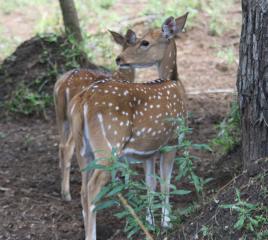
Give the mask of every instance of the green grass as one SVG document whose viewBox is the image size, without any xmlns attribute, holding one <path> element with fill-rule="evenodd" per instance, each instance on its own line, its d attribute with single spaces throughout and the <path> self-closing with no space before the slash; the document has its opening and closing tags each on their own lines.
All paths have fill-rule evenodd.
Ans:
<svg viewBox="0 0 268 240">
<path fill-rule="evenodd" d="M 0 9 L 0 13 L 1 12 L 5 14 L 9 14 L 12 12 L 21 10 L 23 8 L 34 7 L 37 5 L 43 5 L 50 4 L 54 2 L 53 0 L 37 0 L 33 1 L 25 0 L 14 0 L 4 1 L 5 0 L 1 1 Z"/>
<path fill-rule="evenodd" d="M 19 113 L 24 115 L 43 114 L 45 117 L 45 111 L 47 107 L 51 105 L 53 101 L 52 96 L 51 96 L 47 94 L 38 93 L 38 92 L 32 90 L 23 84 L 20 84 L 13 92 L 12 96 L 10 100 L 6 102 L 6 109 L 12 112 Z"/>
<path fill-rule="evenodd" d="M 220 1 L 218 0 L 208 0 L 208 1 L 202 4 L 202 9 L 209 15 L 210 19 L 209 24 L 209 34 L 213 36 L 218 36 L 222 35 L 225 31 L 229 29 L 230 25 L 230 20 L 223 15 L 225 15 L 227 11 L 233 4 L 233 0 Z"/>
<path fill-rule="evenodd" d="M 200 1 L 198 0 L 187 0 L 189 1 L 183 0 L 166 1 L 162 0 L 149 0 L 147 5 L 142 14 L 147 15 L 157 15 L 157 19 L 151 24 L 156 27 L 160 27 L 166 18 L 170 16 L 175 16 L 173 17 L 179 16 L 185 13 L 185 12 L 189 12 L 190 13 L 188 18 L 187 23 L 188 26 L 192 26 L 193 24 L 194 19 L 201 7 Z"/>
<path fill-rule="evenodd" d="M 115 51 L 115 45 L 111 38 L 110 34 L 105 30 L 112 29 L 117 26 L 122 18 L 119 14 L 112 10 L 116 0 L 103 0 L 99 1 L 87 0 L 76 0 L 75 2 L 81 25 L 84 38 L 84 42 L 78 46 L 66 49 L 62 52 L 67 58 L 66 67 L 79 67 L 76 58 L 83 50 L 92 61 L 115 70 L 116 66 L 114 60 L 116 56 Z M 211 29 L 219 34 L 223 32 L 221 24 L 224 18 L 224 14 L 232 2 L 232 0 L 228 0 L 224 2 L 213 0 L 202 1 L 196 0 L 169 0 L 167 4 L 165 0 L 149 0 L 139 15 L 146 15 L 150 14 L 157 15 L 157 20 L 152 24 L 155 26 L 160 26 L 166 17 L 171 15 L 178 16 L 188 11 L 190 13 L 187 26 L 194 26 L 196 17 L 200 11 L 206 11 L 209 15 L 211 19 L 209 24 L 214 25 Z M 0 13 L 5 15 L 17 12 L 24 18 L 32 17 L 34 22 L 35 27 L 32 31 L 33 35 L 38 34 L 42 35 L 51 32 L 59 35 L 64 32 L 63 23 L 58 1 L 50 0 L 38 0 L 34 1 L 22 0 L 3 1 L 0 6 Z M 30 112 L 38 111 L 36 105 L 49 106 L 40 102 L 40 92 L 34 93 L 22 86 L 22 90 L 16 89 L 14 95 L 14 102 L 22 96 L 23 91 L 26 95 L 26 99 L 22 99 L 22 105 L 26 102 L 25 106 L 22 106 L 15 110 L 15 105 L 10 102 L 9 108 L 13 111 L 17 111 L 28 114 L 24 107 L 32 100 L 32 106 L 30 106 Z M 10 37 L 8 27 L 4 25 L 0 25 L 0 61 L 11 54 L 22 40 L 20 37 Z M 224 59 L 228 64 L 232 64 L 235 58 L 233 49 L 218 50 L 217 56 Z M 48 72 L 49 77 L 57 75 L 57 67 L 53 67 Z M 227 135 L 225 144 L 220 140 L 214 140 L 219 144 L 225 145 L 227 149 L 233 143 L 227 144 L 229 137 Z M 41 59 L 48 58 L 45 50 Z M 225 123 L 223 123 L 220 128 L 225 128 Z M 131 11 L 131 9 L 126 9 L 126 11 Z M 223 129 L 222 133 L 227 133 Z M 44 102 L 47 101 L 45 96 Z M 89 32 L 94 32 L 94 35 Z"/>
<path fill-rule="evenodd" d="M 235 53 L 233 48 L 231 47 L 227 48 L 226 48 L 218 51 L 217 53 L 217 57 L 218 57 L 224 60 L 224 62 L 225 62 L 230 65 L 234 64 L 236 59 Z"/>
<path fill-rule="evenodd" d="M 214 0 L 169 0 L 168 2 L 163 0 L 148 0 L 145 5 L 144 10 L 139 13 L 139 15 L 147 15 L 152 14 L 157 16 L 157 20 L 153 22 L 153 26 L 160 26 L 166 17 L 171 15 L 178 16 L 188 11 L 190 14 L 188 19 L 187 26 L 190 27 L 196 24 L 196 17 L 200 11 L 206 11 L 210 17 L 209 26 L 211 35 L 221 35 L 230 24 L 226 22 L 224 15 L 229 7 L 233 4 L 233 0 L 222 1 Z M 122 19 L 119 13 L 112 10 L 113 6 L 118 1 L 114 0 L 102 0 L 98 1 L 90 0 L 76 0 L 75 4 L 78 11 L 81 26 L 85 35 L 89 32 L 97 32 L 100 37 L 88 38 L 87 41 L 92 40 L 93 42 L 102 41 L 98 44 L 95 44 L 97 48 L 96 53 L 92 53 L 92 48 L 90 54 L 92 58 L 97 57 L 97 60 L 100 60 L 100 56 L 107 59 L 111 54 L 107 53 L 110 49 L 111 43 L 107 36 L 102 36 L 98 33 L 118 25 Z M 35 28 L 32 32 L 33 35 L 37 33 L 39 34 L 48 32 L 59 33 L 63 32 L 63 26 L 61 14 L 58 1 L 52 0 L 38 0 L 34 1 L 22 0 L 11 0 L 7 1 L 2 1 L 0 7 L 0 13 L 5 14 L 10 14 L 18 12 L 22 18 L 27 20 L 31 17 Z M 8 30 L 4 24 L 0 28 L 1 35 L 0 40 L 2 44 L 0 46 L 0 59 L 3 59 L 11 53 L 22 39 L 18 37 L 11 37 L 5 34 Z M 131 11 L 131 9 L 125 9 L 125 11 Z M 122 27 L 123 32 L 126 29 Z M 104 53 L 99 54 L 100 51 Z"/>
<path fill-rule="evenodd" d="M 0 25 L 0 63 L 2 59 L 3 61 L 4 59 L 4 58 L 10 55 L 18 45 L 21 41 L 21 38 L 19 36 L 14 38 L 7 39 L 6 37 L 6 33 L 7 29 L 5 29 L 5 27 Z"/>
<path fill-rule="evenodd" d="M 77 44 L 72 37 L 64 39 L 56 34 L 51 34 L 40 36 L 44 44 L 43 49 L 38 57 L 38 64 L 42 65 L 43 69 L 42 73 L 37 75 L 35 79 L 23 81 L 16 85 L 11 93 L 10 92 L 9 99 L 3 105 L 6 111 L 13 112 L 28 116 L 31 115 L 38 115 L 42 114 L 45 116 L 46 109 L 52 105 L 51 86 L 55 81 L 60 72 L 80 67 L 79 63 L 83 52 L 83 44 Z M 56 53 L 49 48 L 44 47 L 57 43 L 58 45 Z M 58 41 L 61 41 L 59 45 Z"/>
<path fill-rule="evenodd" d="M 225 204 L 220 205 L 221 208 L 230 209 L 232 215 L 232 211 L 237 213 L 237 218 L 235 223 L 233 226 L 234 229 L 239 230 L 243 229 L 252 233 L 256 234 L 257 239 L 262 239 L 261 236 L 258 231 L 262 226 L 267 225 L 268 221 L 268 215 L 267 217 L 268 209 L 268 208 L 263 205 L 262 203 L 258 203 L 254 204 L 242 199 L 241 200 L 240 192 L 237 188 L 236 191 L 236 196 L 235 203 Z M 266 231 L 266 236 L 268 235 Z"/>
<path fill-rule="evenodd" d="M 85 44 L 84 45 L 84 49 L 89 58 L 93 60 L 94 62 L 98 62 L 99 65 L 103 65 L 113 70 L 117 67 L 116 66 L 114 59 L 116 58 L 115 50 L 114 52 L 115 47 L 115 43 L 114 42 L 111 38 L 110 33 L 106 32 L 98 35 L 94 35 L 92 36 L 88 35 L 84 36 L 84 40 Z"/>
<path fill-rule="evenodd" d="M 210 144 L 213 150 L 219 154 L 220 155 L 226 154 L 227 153 L 231 151 L 240 141 L 240 117 L 239 108 L 237 102 L 233 102 L 231 105 L 230 111 L 226 118 L 217 126 L 218 134 L 214 139 L 212 139 Z"/>
</svg>

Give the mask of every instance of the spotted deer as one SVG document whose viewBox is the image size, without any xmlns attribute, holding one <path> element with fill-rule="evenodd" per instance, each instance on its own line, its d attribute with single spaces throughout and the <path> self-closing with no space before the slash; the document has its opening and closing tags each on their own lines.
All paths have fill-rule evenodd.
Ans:
<svg viewBox="0 0 268 240">
<path fill-rule="evenodd" d="M 174 159 L 176 152 L 160 153 L 160 149 L 164 146 L 177 144 L 176 124 L 168 119 L 180 117 L 186 117 L 186 110 L 184 90 L 178 78 L 176 60 L 176 47 L 174 36 L 183 30 L 188 13 L 178 18 L 169 17 L 163 24 L 161 29 L 149 31 L 141 38 L 136 40 L 133 46 L 126 48 L 118 57 L 116 61 L 121 68 L 140 67 L 146 67 L 156 64 L 158 67 L 160 79 L 144 83 L 130 83 L 112 80 L 108 81 L 104 80 L 99 81 L 77 95 L 71 101 L 68 112 L 75 143 L 76 153 L 80 169 L 84 169 L 93 159 L 101 159 L 99 164 L 106 165 L 112 164 L 107 159 L 110 155 L 113 148 L 117 149 L 119 157 L 135 158 L 144 162 L 145 178 L 150 189 L 155 190 L 156 186 L 155 173 L 155 156 L 160 154 L 160 175 L 163 180 L 160 187 L 162 192 L 167 194 L 162 210 L 162 226 L 168 226 L 170 221 L 167 205 L 169 201 L 168 193 Z M 82 180 L 81 197 L 86 235 L 86 240 L 96 240 L 96 213 L 93 201 L 102 188 L 110 179 L 110 173 L 96 168 L 90 172 L 82 171 Z M 153 223 L 153 219 L 148 218 L 149 222 Z"/>
<path fill-rule="evenodd" d="M 74 150 L 74 144 L 67 117 L 67 113 L 68 105 L 71 99 L 78 93 L 95 82 L 102 79 L 110 79 L 127 80 L 132 83 L 134 80 L 135 73 L 133 68 L 124 69 L 120 68 L 118 70 L 112 73 L 108 73 L 102 72 L 98 70 L 82 69 L 73 70 L 69 71 L 61 76 L 57 81 L 54 87 L 54 98 L 56 117 L 57 121 L 57 125 L 60 137 L 59 150 L 59 163 L 61 171 L 61 194 L 63 199 L 67 201 L 71 201 L 70 188 L 70 172 L 71 160 Z M 136 36 L 132 30 L 128 30 L 125 36 L 115 32 L 110 31 L 115 42 L 122 46 L 123 50 L 132 44 L 134 40 L 132 36 Z"/>
</svg>

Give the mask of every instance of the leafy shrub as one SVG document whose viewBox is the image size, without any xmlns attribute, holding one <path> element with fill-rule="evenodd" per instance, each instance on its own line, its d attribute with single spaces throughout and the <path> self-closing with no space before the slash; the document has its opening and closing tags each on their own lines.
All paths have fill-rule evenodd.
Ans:
<svg viewBox="0 0 268 240">
<path fill-rule="evenodd" d="M 101 169 L 105 171 L 109 171 L 111 175 L 111 180 L 108 185 L 104 186 L 101 191 L 97 196 L 94 202 L 96 211 L 108 208 L 112 206 L 122 206 L 119 211 L 115 213 L 115 216 L 126 221 L 125 230 L 129 239 L 135 235 L 141 236 L 141 230 L 143 227 L 153 234 L 154 239 L 160 239 L 173 229 L 166 229 L 161 224 L 161 210 L 163 206 L 169 209 L 173 208 L 169 204 L 165 206 L 165 193 L 151 191 L 143 180 L 138 177 L 139 173 L 135 170 L 131 168 L 127 159 L 121 160 L 117 157 L 116 149 L 113 149 L 111 157 L 106 161 L 110 161 L 110 166 L 104 166 L 99 163 L 99 159 L 93 160 L 83 171 L 91 171 L 95 169 Z M 210 179 L 204 180 L 195 173 L 193 166 L 193 162 L 196 158 L 190 154 L 190 148 L 210 150 L 208 146 L 203 144 L 193 144 L 185 138 L 191 131 L 185 124 L 184 120 L 179 119 L 175 121 L 179 125 L 178 130 L 178 144 L 174 146 L 167 146 L 161 149 L 161 152 L 167 152 L 177 150 L 183 153 L 181 157 L 176 158 L 175 160 L 179 167 L 179 173 L 175 178 L 177 182 L 183 178 L 188 180 L 195 188 L 197 193 L 202 196 L 204 186 Z M 196 210 L 194 203 L 190 203 L 186 208 L 179 211 L 169 211 L 172 225 L 175 226 L 181 222 L 182 217 Z M 189 194 L 191 191 L 187 189 L 179 189 L 174 185 L 170 183 L 170 196 L 176 197 Z M 146 220 L 148 210 L 154 220 L 154 225 L 149 224 Z M 163 183 L 162 179 L 156 175 L 156 179 L 159 183 Z M 134 211 L 136 216 L 132 215 Z"/>
<path fill-rule="evenodd" d="M 225 119 L 217 126 L 218 132 L 218 133 L 217 137 L 212 140 L 211 143 L 212 148 L 217 152 L 221 154 L 225 154 L 231 151 L 240 141 L 240 115 L 238 105 L 236 101 L 231 104 L 231 108 L 229 113 Z"/>
</svg>

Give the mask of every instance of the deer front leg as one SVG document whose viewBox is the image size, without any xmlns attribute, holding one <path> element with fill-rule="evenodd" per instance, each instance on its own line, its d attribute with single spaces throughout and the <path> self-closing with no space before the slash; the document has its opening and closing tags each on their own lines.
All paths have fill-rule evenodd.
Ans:
<svg viewBox="0 0 268 240">
<path fill-rule="evenodd" d="M 165 199 L 163 203 L 162 212 L 162 216 L 161 223 L 163 227 L 168 227 L 170 223 L 169 210 L 169 197 L 170 183 L 173 166 L 176 153 L 177 152 L 167 152 L 169 153 L 165 153 L 161 154 L 160 163 L 160 175 L 162 180 L 161 187 L 161 191 L 164 195 L 165 193 Z"/>
<path fill-rule="evenodd" d="M 60 169 L 61 171 L 61 195 L 63 200 L 69 201 L 71 200 L 70 187 L 70 174 L 71 160 L 74 150 L 74 146 L 75 146 L 71 132 L 70 131 L 65 134 L 69 134 L 66 141 L 66 137 L 61 137 L 61 140 L 59 148 Z"/>
<path fill-rule="evenodd" d="M 156 190 L 156 186 L 155 169 L 155 157 L 151 160 L 147 160 L 144 162 L 145 180 L 146 184 L 148 187 L 148 198 L 151 198 L 150 193 L 150 191 L 154 191 L 153 192 Z M 148 207 L 147 210 L 147 214 L 146 219 L 149 224 L 153 225 L 155 224 L 152 210 Z M 153 199 L 149 199 L 150 202 L 154 200 Z"/>
</svg>

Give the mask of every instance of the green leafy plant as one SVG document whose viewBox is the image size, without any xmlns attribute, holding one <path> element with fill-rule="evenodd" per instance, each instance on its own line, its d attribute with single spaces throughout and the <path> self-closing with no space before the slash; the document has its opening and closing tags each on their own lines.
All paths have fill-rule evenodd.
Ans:
<svg viewBox="0 0 268 240">
<path fill-rule="evenodd" d="M 85 37 L 85 42 L 89 43 L 85 45 L 85 49 L 84 49 L 88 57 L 94 61 L 94 62 L 98 62 L 101 65 L 107 66 L 111 69 L 115 69 L 116 67 L 115 61 L 111 61 L 111 60 L 116 58 L 116 56 L 113 50 L 115 46 L 115 44 L 111 39 L 111 37 L 108 32 L 106 33 L 101 33 L 94 35 L 91 36 L 87 35 Z"/>
<path fill-rule="evenodd" d="M 143 180 L 141 180 L 137 171 L 130 167 L 130 163 L 125 159 L 119 159 L 116 153 L 116 149 L 113 149 L 111 157 L 105 160 L 110 162 L 109 166 L 104 166 L 99 163 L 99 161 L 104 159 L 97 159 L 90 163 L 83 171 L 91 171 L 95 169 L 99 169 L 110 172 L 111 180 L 108 185 L 104 186 L 94 201 L 95 206 L 95 211 L 99 211 L 114 206 L 120 206 L 119 211 L 115 213 L 115 216 L 126 221 L 126 224 L 124 230 L 127 234 L 128 238 L 132 238 L 135 234 L 141 238 L 141 229 L 145 229 L 153 235 L 155 239 L 160 239 L 172 229 L 165 229 L 161 224 L 161 210 L 163 206 L 168 209 L 173 208 L 165 203 L 166 194 L 164 193 L 151 191 Z M 208 146 L 201 144 L 191 144 L 186 138 L 186 133 L 189 133 L 189 129 L 183 120 L 179 119 L 174 122 L 179 125 L 178 132 L 178 145 L 165 147 L 160 151 L 165 152 L 179 150 L 184 152 L 183 157 L 176 160 L 178 163 L 184 165 L 180 168 L 180 172 L 176 179 L 179 180 L 183 177 L 187 178 L 195 187 L 196 191 L 200 194 L 202 193 L 204 184 L 208 183 L 208 180 L 204 180 L 196 175 L 193 168 L 192 159 L 189 150 L 192 146 L 197 149 L 209 149 Z M 173 225 L 174 226 L 180 223 L 182 217 L 196 210 L 196 205 L 191 204 L 187 207 L 178 211 L 171 211 L 169 216 Z M 170 183 L 170 196 L 176 197 L 189 194 L 191 191 L 187 189 L 179 189 L 174 185 Z M 151 214 L 151 218 L 154 219 L 155 224 L 151 225 L 145 220 L 148 212 Z M 159 176 L 155 176 L 157 181 L 161 184 L 163 181 Z M 125 203 L 121 200 L 125 198 Z"/>
<path fill-rule="evenodd" d="M 42 12 L 42 13 L 35 26 L 34 30 L 36 34 L 51 33 L 59 33 L 63 32 L 63 26 L 61 14 L 60 10 L 55 4 L 54 9 L 53 6 L 51 8 L 56 10 L 49 12 Z M 54 2 L 53 2 L 54 4 L 56 3 Z"/>
<path fill-rule="evenodd" d="M 213 150 L 206 144 L 194 144 L 189 140 L 186 139 L 187 134 L 189 134 L 193 131 L 185 123 L 184 119 L 179 118 L 175 120 L 178 127 L 177 129 L 178 143 L 177 145 L 172 147 L 168 146 L 163 148 L 162 151 L 169 151 L 175 148 L 176 150 L 181 152 L 181 156 L 175 158 L 175 162 L 178 166 L 179 172 L 175 179 L 176 181 L 180 181 L 184 178 L 187 178 L 194 186 L 198 196 L 203 198 L 203 189 L 205 184 L 212 180 L 211 178 L 207 179 L 203 179 L 202 177 L 197 176 L 194 170 L 194 161 L 198 159 L 197 157 L 192 155 L 191 152 L 192 149 L 209 151 Z"/>
<path fill-rule="evenodd" d="M 226 19 L 223 16 L 230 7 L 233 0 L 224 1 L 212 0 L 211 0 L 206 3 L 202 4 L 202 9 L 206 12 L 207 12 L 210 17 L 209 28 L 209 33 L 213 36 L 221 36 L 228 26 Z"/>
<path fill-rule="evenodd" d="M 108 9 L 114 4 L 116 0 L 101 0 L 100 3 L 100 7 L 104 9 Z"/>
<path fill-rule="evenodd" d="M 225 154 L 232 150 L 240 141 L 240 115 L 238 106 L 237 102 L 233 102 L 231 105 L 230 111 L 227 117 L 217 126 L 218 132 L 218 134 L 216 138 L 212 139 L 211 143 L 210 144 L 214 150 L 220 154 Z"/>
<path fill-rule="evenodd" d="M 0 24 L 0 62 L 11 54 L 17 46 L 19 42 L 21 42 L 20 36 L 19 38 L 18 36 L 11 38 L 8 39 L 7 40 L 6 35 L 7 30 L 5 26 L 1 26 Z"/>
<path fill-rule="evenodd" d="M 37 92 L 35 92 L 30 89 L 26 86 L 22 84 L 22 85 L 18 86 L 15 91 L 13 91 L 11 98 L 6 104 L 6 108 L 12 112 L 20 113 L 21 114 L 25 115 L 38 114 L 42 113 L 45 114 L 45 108 L 52 104 L 52 98 L 50 95 L 46 94 L 40 94 Z"/>
<path fill-rule="evenodd" d="M 169 1 L 157 0 L 150 0 L 142 13 L 144 15 L 157 15 L 157 18 L 153 21 L 152 25 L 156 27 L 159 27 L 168 16 L 173 16 L 175 17 L 185 13 L 186 12 L 190 12 L 189 17 L 187 21 L 190 26 L 193 24 L 193 20 L 201 6 L 201 5 L 200 1 L 196 0 L 188 0 L 190 1 L 182 0 Z"/>
<path fill-rule="evenodd" d="M 235 57 L 236 59 L 235 55 L 234 50 L 233 48 L 228 48 L 224 50 L 219 50 L 217 54 L 217 57 L 221 58 L 227 63 L 230 65 L 234 63 L 235 61 Z"/>
<path fill-rule="evenodd" d="M 234 229 L 240 230 L 243 228 L 251 232 L 255 233 L 259 227 L 263 225 L 268 223 L 268 208 L 260 204 L 256 204 L 250 203 L 241 199 L 240 192 L 237 188 L 236 190 L 236 196 L 235 203 L 231 204 L 224 204 L 220 205 L 221 208 L 230 209 L 231 211 L 235 211 L 238 215 L 238 219 L 234 225 Z"/>
<path fill-rule="evenodd" d="M 212 240 L 213 240 L 213 235 L 211 230 L 209 226 L 203 225 L 200 231 L 201 231 L 202 235 L 205 239 Z"/>
</svg>

